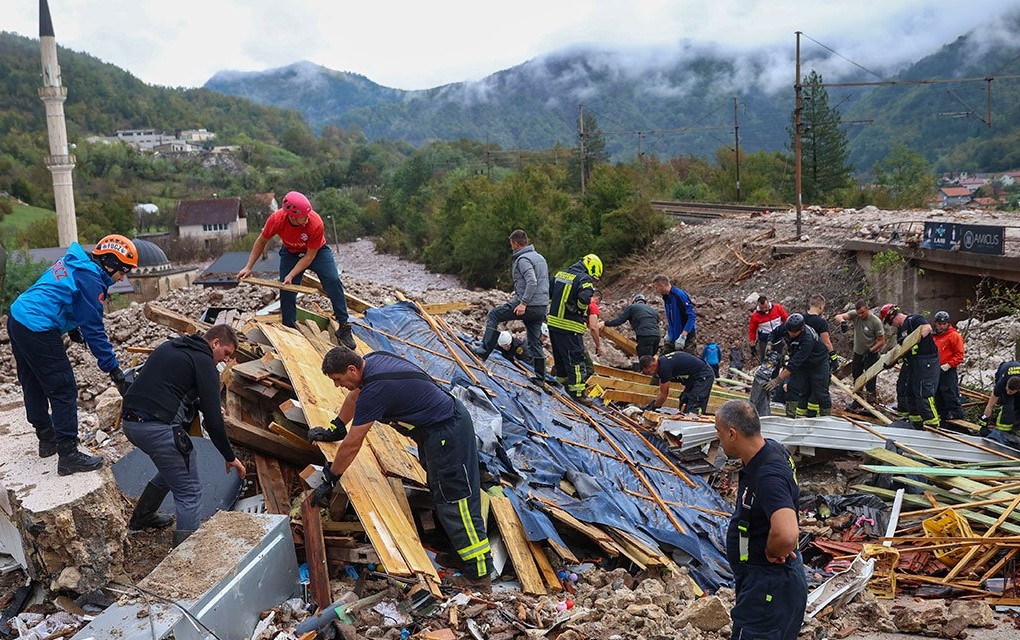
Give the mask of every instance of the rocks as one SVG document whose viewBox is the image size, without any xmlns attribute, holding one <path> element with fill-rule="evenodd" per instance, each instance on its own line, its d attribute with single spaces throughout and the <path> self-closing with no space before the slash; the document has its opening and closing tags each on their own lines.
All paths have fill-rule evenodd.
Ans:
<svg viewBox="0 0 1020 640">
<path fill-rule="evenodd" d="M 102 429 L 112 430 L 117 423 L 122 408 L 123 400 L 118 390 L 114 387 L 110 387 L 103 392 L 96 398 L 95 411 L 98 427 Z"/>
<path fill-rule="evenodd" d="M 679 625 L 682 626 L 688 623 L 701 631 L 717 631 L 730 624 L 729 610 L 719 596 L 706 596 L 691 603 L 679 617 Z"/>
<path fill-rule="evenodd" d="M 949 606 L 948 614 L 950 618 L 961 617 L 966 620 L 968 627 L 979 627 L 986 628 L 995 626 L 992 608 L 984 602 L 977 600 L 955 600 Z"/>
<path fill-rule="evenodd" d="M 940 635 L 942 629 L 948 620 L 948 610 L 944 602 L 940 600 L 916 600 L 911 606 L 897 611 L 893 617 L 893 622 L 899 632 L 931 635 Z"/>
</svg>

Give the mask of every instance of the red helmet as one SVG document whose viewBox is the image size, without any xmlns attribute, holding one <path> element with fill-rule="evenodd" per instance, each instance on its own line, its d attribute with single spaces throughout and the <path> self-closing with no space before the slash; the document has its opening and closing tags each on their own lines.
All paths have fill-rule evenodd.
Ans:
<svg viewBox="0 0 1020 640">
<path fill-rule="evenodd" d="M 92 251 L 93 255 L 102 257 L 105 261 L 113 259 L 113 263 L 107 263 L 113 269 L 119 268 L 125 272 L 138 267 L 138 254 L 134 243 L 123 235 L 111 234 L 102 238 L 95 246 Z"/>
<path fill-rule="evenodd" d="M 892 303 L 889 303 L 882 306 L 879 315 L 880 320 L 887 323 L 891 323 L 893 319 L 900 311 L 899 307 Z"/>
<path fill-rule="evenodd" d="M 304 217 L 313 212 L 312 205 L 306 196 L 299 192 L 295 191 L 291 191 L 285 195 L 282 201 L 282 208 L 287 211 L 287 215 L 295 217 Z"/>
</svg>

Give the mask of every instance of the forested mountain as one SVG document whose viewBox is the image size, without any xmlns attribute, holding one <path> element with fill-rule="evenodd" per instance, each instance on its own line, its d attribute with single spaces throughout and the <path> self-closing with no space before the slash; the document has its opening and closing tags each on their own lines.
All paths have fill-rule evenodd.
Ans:
<svg viewBox="0 0 1020 640">
<path fill-rule="evenodd" d="M 577 48 L 543 56 L 477 81 L 450 84 L 419 92 L 385 88 L 359 75 L 334 71 L 305 62 L 265 72 L 216 74 L 205 87 L 258 102 L 299 109 L 315 129 L 327 124 L 360 128 L 370 139 L 393 138 L 420 144 L 429 140 L 469 137 L 515 148 L 534 149 L 576 144 L 579 103 L 596 115 L 615 160 L 630 158 L 639 150 L 665 157 L 688 153 L 710 158 L 717 148 L 733 144 L 733 97 L 739 98 L 740 144 L 749 151 L 786 149 L 793 104 L 793 78 L 777 77 L 777 68 L 792 67 L 789 51 L 766 50 L 739 56 L 708 47 L 690 45 L 671 51 L 617 52 Z M 830 88 L 831 104 L 839 104 L 847 124 L 853 164 L 863 173 L 884 156 L 893 143 L 901 142 L 924 154 L 937 168 L 994 169 L 1020 165 L 1020 117 L 1020 79 L 1001 79 L 993 87 L 993 128 L 988 126 L 984 83 L 842 88 Z M 993 28 L 972 32 L 887 78 L 862 73 L 839 80 L 925 79 L 1020 74 L 1020 12 Z M 805 77 L 816 63 L 823 67 L 829 64 L 817 55 L 803 64 Z"/>
</svg>

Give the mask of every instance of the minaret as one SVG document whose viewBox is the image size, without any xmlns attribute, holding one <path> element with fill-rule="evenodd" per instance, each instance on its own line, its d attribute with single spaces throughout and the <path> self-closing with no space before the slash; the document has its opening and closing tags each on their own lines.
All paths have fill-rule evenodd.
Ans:
<svg viewBox="0 0 1020 640">
<path fill-rule="evenodd" d="M 54 32 L 47 0 L 40 0 L 40 35 L 43 85 L 39 90 L 39 94 L 45 105 L 50 155 L 46 156 L 45 163 L 52 175 L 56 210 L 59 247 L 67 247 L 78 239 L 72 177 L 72 172 L 75 166 L 75 157 L 69 153 L 63 104 L 67 94 L 66 88 L 62 86 Z"/>
</svg>

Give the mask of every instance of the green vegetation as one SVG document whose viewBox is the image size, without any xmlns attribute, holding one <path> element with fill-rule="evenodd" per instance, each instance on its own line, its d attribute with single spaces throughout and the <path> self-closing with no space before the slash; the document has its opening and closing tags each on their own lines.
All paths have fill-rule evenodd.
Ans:
<svg viewBox="0 0 1020 640">
<path fill-rule="evenodd" d="M 848 163 L 849 147 L 847 135 L 841 128 L 841 119 L 838 111 L 829 105 L 829 99 L 820 74 L 813 70 L 802 82 L 801 142 L 802 146 L 802 190 L 804 202 L 825 203 L 838 200 L 840 193 L 851 186 L 853 169 Z M 793 137 L 794 131 L 792 126 L 790 130 L 791 137 L 790 148 L 794 147 Z"/>
</svg>

